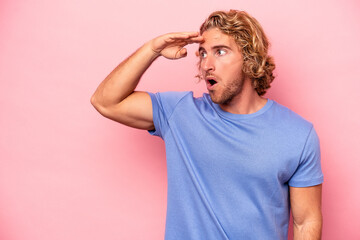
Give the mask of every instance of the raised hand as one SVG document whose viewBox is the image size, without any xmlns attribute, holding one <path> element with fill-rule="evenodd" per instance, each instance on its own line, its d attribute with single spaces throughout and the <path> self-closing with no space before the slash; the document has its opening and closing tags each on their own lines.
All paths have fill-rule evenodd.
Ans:
<svg viewBox="0 0 360 240">
<path fill-rule="evenodd" d="M 91 98 L 91 102 L 96 109 L 104 116 L 125 125 L 137 128 L 150 130 L 154 129 L 152 105 L 151 99 L 148 93 L 135 91 L 135 89 L 139 82 L 142 75 L 150 66 L 155 59 L 159 56 L 163 56 L 169 59 L 178 59 L 187 56 L 186 44 L 199 43 L 203 42 L 203 37 L 196 32 L 181 32 L 179 33 L 171 33 L 160 36 L 146 43 L 130 56 L 119 64 L 103 81 L 99 86 Z"/>
<path fill-rule="evenodd" d="M 187 49 L 183 47 L 189 44 L 195 43 L 199 43 L 203 42 L 203 37 L 199 36 L 199 32 L 179 32 L 177 33 L 171 33 L 160 36 L 154 39 L 149 42 L 151 48 L 154 53 L 160 56 L 161 55 L 169 59 L 178 59 L 187 56 Z"/>
</svg>

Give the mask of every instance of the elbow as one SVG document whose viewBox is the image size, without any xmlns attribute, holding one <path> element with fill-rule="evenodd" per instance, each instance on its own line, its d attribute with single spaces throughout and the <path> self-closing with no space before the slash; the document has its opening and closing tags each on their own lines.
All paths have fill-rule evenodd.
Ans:
<svg viewBox="0 0 360 240">
<path fill-rule="evenodd" d="M 311 219 L 309 219 L 302 221 L 296 221 L 294 218 L 293 221 L 294 227 L 301 228 L 308 226 L 313 225 L 313 226 L 322 227 L 323 221 L 322 216 L 319 216 L 319 217 Z"/>
<path fill-rule="evenodd" d="M 295 226 L 302 226 L 310 224 L 318 224 L 322 225 L 323 219 L 321 210 L 320 208 L 317 210 L 313 210 L 312 212 L 305 215 L 299 216 L 294 216 L 293 214 L 293 222 Z"/>
<path fill-rule="evenodd" d="M 293 219 L 294 232 L 294 236 L 297 236 L 296 238 L 294 237 L 294 239 L 298 239 L 299 236 L 312 236 L 311 240 L 312 239 L 321 239 L 323 222 L 322 215 L 320 214 L 315 217 L 303 220 L 299 220 Z"/>
<path fill-rule="evenodd" d="M 90 102 L 95 109 L 100 113 L 102 114 L 103 110 L 104 112 L 104 107 L 102 105 L 99 101 L 95 94 L 93 95 L 92 96 L 90 100 Z"/>
<path fill-rule="evenodd" d="M 90 100 L 90 103 L 95 107 L 97 103 L 97 98 L 96 100 L 95 94 L 93 95 L 92 96 Z"/>
<path fill-rule="evenodd" d="M 90 100 L 90 102 L 95 109 L 98 109 L 98 102 L 95 96 L 95 94 L 93 95 L 92 96 Z"/>
<path fill-rule="evenodd" d="M 109 106 L 105 106 L 100 100 L 99 102 L 99 98 L 95 96 L 95 94 L 91 97 L 90 101 L 92 105 L 96 110 L 98 112 L 103 116 L 107 118 L 111 118 L 111 107 Z"/>
</svg>

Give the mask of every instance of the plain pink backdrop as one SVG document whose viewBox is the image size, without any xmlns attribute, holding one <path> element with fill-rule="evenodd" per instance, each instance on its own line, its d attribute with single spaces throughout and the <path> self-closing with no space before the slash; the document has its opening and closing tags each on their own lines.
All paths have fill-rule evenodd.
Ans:
<svg viewBox="0 0 360 240">
<path fill-rule="evenodd" d="M 321 140 L 323 170 L 325 175 L 323 190 L 324 239 L 360 239 L 360 189 L 357 175 L 360 171 L 359 123 L 360 53 L 360 4 L 357 0 L 335 1 L 268 1 L 216 0 L 182 1 L 157 0 L 121 1 L 55 0 L 51 1 L 29 0 L 0 0 L 0 240 L 10 240 L 147 239 L 162 239 L 164 234 L 166 206 L 166 170 L 164 142 L 142 131 L 127 128 L 100 116 L 90 104 L 90 98 L 97 86 L 116 65 L 146 41 L 160 34 L 171 31 L 196 30 L 209 13 L 218 9 L 227 10 L 231 8 L 246 10 L 260 21 L 272 43 L 271 52 L 277 63 L 276 78 L 267 96 L 292 109 L 313 122 Z M 196 84 L 196 59 L 193 53 L 196 46 L 190 46 L 188 58 L 176 61 L 159 59 L 145 75 L 138 89 L 151 91 L 192 90 L 199 96 L 205 89 L 202 82 Z"/>
</svg>

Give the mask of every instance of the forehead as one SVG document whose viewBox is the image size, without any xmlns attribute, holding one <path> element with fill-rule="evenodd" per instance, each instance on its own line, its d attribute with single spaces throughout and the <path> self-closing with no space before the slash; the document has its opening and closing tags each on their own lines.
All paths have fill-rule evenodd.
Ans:
<svg viewBox="0 0 360 240">
<path fill-rule="evenodd" d="M 237 49 L 238 47 L 233 37 L 226 34 L 217 28 L 212 28 L 210 29 L 205 31 L 202 35 L 204 39 L 204 40 L 199 46 L 199 48 L 203 48 L 208 49 L 206 48 L 211 48 L 218 45 L 228 46 L 228 47 L 233 49 Z"/>
</svg>

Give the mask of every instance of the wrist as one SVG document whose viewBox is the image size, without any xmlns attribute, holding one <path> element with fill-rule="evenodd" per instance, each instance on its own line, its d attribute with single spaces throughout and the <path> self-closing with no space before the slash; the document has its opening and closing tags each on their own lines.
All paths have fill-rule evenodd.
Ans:
<svg viewBox="0 0 360 240">
<path fill-rule="evenodd" d="M 160 56 L 161 56 L 161 51 L 158 51 L 154 49 L 153 44 L 153 40 L 148 41 L 150 42 L 145 43 L 143 47 L 146 48 L 146 52 L 147 50 L 152 56 L 151 55 L 152 59 L 153 60 L 154 60 Z"/>
</svg>

